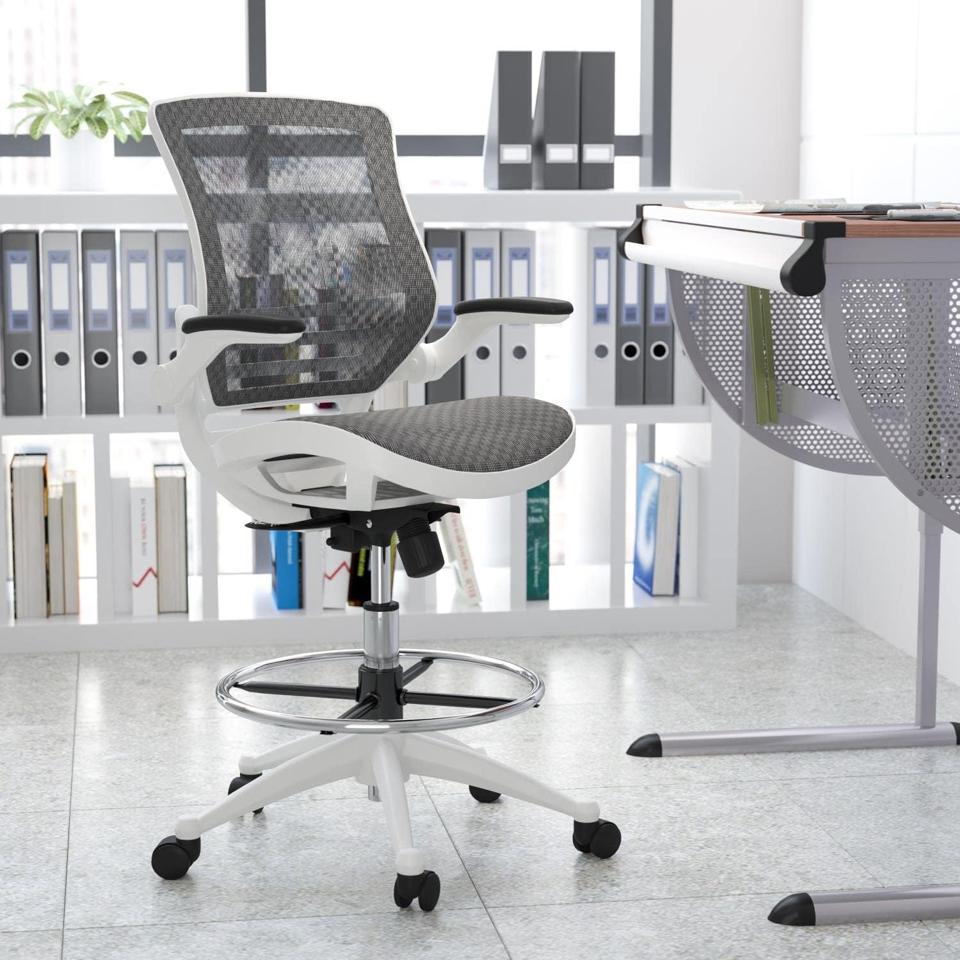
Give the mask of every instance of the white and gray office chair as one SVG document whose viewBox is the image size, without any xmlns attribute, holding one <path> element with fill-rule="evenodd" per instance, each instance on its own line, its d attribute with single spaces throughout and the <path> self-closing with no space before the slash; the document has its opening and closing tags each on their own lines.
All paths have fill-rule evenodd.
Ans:
<svg viewBox="0 0 960 960">
<path fill-rule="evenodd" d="M 399 649 L 398 603 L 391 598 L 390 541 L 395 532 L 406 575 L 425 578 L 444 563 L 432 522 L 456 508 L 449 499 L 497 497 L 525 490 L 554 476 L 572 456 L 575 422 L 565 409 L 532 398 L 496 397 L 370 412 L 372 393 L 389 381 L 424 382 L 442 376 L 483 332 L 501 323 L 560 322 L 573 311 L 566 301 L 536 298 L 476 300 L 457 305 L 458 320 L 441 340 L 425 343 L 437 301 L 434 277 L 398 183 L 393 136 L 387 118 L 375 108 L 323 101 L 248 95 L 186 98 L 153 104 L 150 126 L 185 207 L 198 273 L 198 304 L 179 309 L 180 349 L 156 374 L 157 399 L 174 407 L 184 449 L 200 472 L 262 529 L 330 529 L 329 546 L 348 551 L 371 547 L 372 600 L 363 606 L 363 648 L 286 657 L 239 669 L 221 680 L 216 693 L 224 708 L 257 721 L 310 730 L 308 735 L 258 756 L 243 756 L 227 797 L 200 815 L 185 816 L 153 852 L 152 867 L 165 880 L 183 877 L 199 855 L 201 834 L 227 821 L 322 784 L 354 777 L 382 802 L 396 859 L 395 903 L 432 910 L 441 886 L 412 840 L 404 783 L 413 774 L 464 783 L 479 802 L 493 802 L 503 793 L 573 817 L 573 845 L 581 852 L 610 858 L 621 844 L 618 827 L 600 818 L 596 802 L 576 800 L 451 738 L 445 731 L 504 718 L 536 705 L 545 691 L 539 676 L 512 663 L 467 654 Z M 437 660 L 455 660 L 503 672 L 526 681 L 530 691 L 515 699 L 418 691 L 413 681 Z M 289 417 L 230 430 L 213 430 L 207 418 L 216 411 L 321 400 L 336 400 L 340 414 Z M 277 669 L 351 659 L 358 662 L 357 684 L 347 687 L 282 682 L 265 678 Z M 249 694 L 338 699 L 352 704 L 339 718 L 324 719 L 271 709 Z M 467 714 L 404 718 L 405 705 L 467 707 Z M 405 670 L 400 657 L 415 658 Z"/>
</svg>

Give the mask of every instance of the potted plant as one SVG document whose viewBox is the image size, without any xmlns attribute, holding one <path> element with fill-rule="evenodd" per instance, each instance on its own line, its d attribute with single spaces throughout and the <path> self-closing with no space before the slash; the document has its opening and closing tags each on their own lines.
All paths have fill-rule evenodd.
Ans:
<svg viewBox="0 0 960 960">
<path fill-rule="evenodd" d="M 30 137 L 37 140 L 52 127 L 63 137 L 51 136 L 51 157 L 55 173 L 55 187 L 66 190 L 102 190 L 112 153 L 113 137 L 123 143 L 130 137 L 137 141 L 141 139 L 146 127 L 148 101 L 142 95 L 126 90 L 106 90 L 103 83 L 93 86 L 78 84 L 70 91 L 25 88 L 20 100 L 9 105 L 11 109 L 28 111 L 16 124 L 15 133 L 25 124 Z"/>
</svg>

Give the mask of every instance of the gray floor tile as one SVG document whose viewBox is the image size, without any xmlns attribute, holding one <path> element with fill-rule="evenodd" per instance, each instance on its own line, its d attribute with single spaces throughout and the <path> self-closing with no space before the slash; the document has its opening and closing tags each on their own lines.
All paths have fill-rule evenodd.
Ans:
<svg viewBox="0 0 960 960">
<path fill-rule="evenodd" d="M 66 812 L 0 814 L 0 861 L 3 865 L 3 881 L 0 885 L 0 931 L 26 931 L 59 928 L 62 922 L 64 905 L 64 879 L 67 857 L 68 816 Z"/>
<path fill-rule="evenodd" d="M 785 782 L 798 779 L 874 776 L 894 776 L 910 773 L 923 774 L 960 773 L 960 751 L 954 746 L 923 748 L 881 749 L 825 751 L 759 755 L 755 757 L 758 773 L 771 779 Z"/>
<path fill-rule="evenodd" d="M 77 680 L 77 654 L 5 654 L 0 660 L 0 724 L 60 724 L 70 727 L 74 724 Z"/>
<path fill-rule="evenodd" d="M 2 811 L 6 813 L 63 810 L 69 810 L 73 745 L 73 728 L 64 725 L 10 724 L 0 726 L 0 756 L 3 768 Z"/>
<path fill-rule="evenodd" d="M 956 799 L 960 790 L 960 774 L 937 774 L 794 781 L 783 787 L 808 814 L 811 822 L 818 824 L 884 885 L 903 885 L 921 883 L 943 883 L 960 884 L 960 823 L 957 818 Z M 823 888 L 829 885 L 820 881 L 818 887 Z"/>
<path fill-rule="evenodd" d="M 254 754 L 298 738 L 302 732 L 256 723 L 221 712 L 221 716 L 162 722 L 148 720 L 77 725 L 72 809 L 120 808 L 137 806 L 206 805 L 220 801 L 236 773 L 240 754 Z M 351 780 L 327 785 L 301 794 L 299 799 L 365 798 L 366 788 Z M 413 794 L 421 787 L 416 779 L 410 787 Z"/>
<path fill-rule="evenodd" d="M 0 933 L 0 956 L 7 960 L 61 960 L 61 929 L 52 930 Z"/>
<path fill-rule="evenodd" d="M 281 802 L 261 815 L 230 822 L 203 836 L 201 856 L 184 879 L 172 882 L 158 879 L 149 866 L 153 846 L 172 830 L 177 816 L 190 809 L 144 808 L 116 811 L 74 811 L 71 824 L 66 923 L 67 928 L 339 915 L 362 913 L 391 913 L 395 869 L 383 815 L 379 805 L 365 800 L 333 800 L 318 802 Z M 423 796 L 411 800 L 414 837 L 443 883 L 443 903 L 451 909 L 480 907 L 480 901 L 431 803 Z"/>
<path fill-rule="evenodd" d="M 909 960 L 951 960 L 957 955 L 920 923 L 859 925 L 812 928 L 788 928 L 767 922 L 766 914 L 778 896 L 693 900 L 652 900 L 605 904 L 601 903 L 536 907 L 494 907 L 492 916 L 513 960 L 580 960 L 587 957 L 647 957 L 659 960 Z"/>
<path fill-rule="evenodd" d="M 236 960 L 240 958 L 283 960 L 368 960 L 378 957 L 389 957 L 393 960 L 419 960 L 425 956 L 461 960 L 508 960 L 506 953 L 485 910 L 439 909 L 428 915 L 415 909 L 400 911 L 395 908 L 389 913 L 363 917 L 351 916 L 323 918 L 168 925 L 66 931 L 63 960 L 197 960 Z"/>
<path fill-rule="evenodd" d="M 873 884 L 873 878 L 814 822 L 800 816 L 801 812 L 773 783 L 663 784 L 653 788 L 627 788 L 578 791 L 578 795 L 599 800 L 602 818 L 616 821 L 625 839 L 619 853 L 608 862 L 578 855 L 570 840 L 571 823 L 565 818 L 516 801 L 481 806 L 468 797 L 441 796 L 434 799 L 458 850 L 486 905 L 565 903 L 657 897 L 687 897 L 758 893 L 770 890 L 804 889 L 814 882 L 836 886 Z"/>
</svg>

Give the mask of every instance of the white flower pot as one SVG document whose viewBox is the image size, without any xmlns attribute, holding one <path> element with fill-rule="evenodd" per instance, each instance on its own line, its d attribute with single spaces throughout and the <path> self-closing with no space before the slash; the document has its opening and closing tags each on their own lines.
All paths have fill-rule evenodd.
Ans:
<svg viewBox="0 0 960 960">
<path fill-rule="evenodd" d="M 68 140 L 54 130 L 50 135 L 51 146 L 52 178 L 51 186 L 54 190 L 69 191 L 102 191 L 108 181 L 108 174 L 114 153 L 114 138 L 111 134 L 101 140 L 88 131 L 79 131 L 74 138 Z"/>
</svg>

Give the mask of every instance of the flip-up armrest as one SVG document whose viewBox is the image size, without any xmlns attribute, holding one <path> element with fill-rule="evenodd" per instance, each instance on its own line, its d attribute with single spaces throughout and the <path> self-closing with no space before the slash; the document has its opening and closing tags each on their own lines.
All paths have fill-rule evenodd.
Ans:
<svg viewBox="0 0 960 960">
<path fill-rule="evenodd" d="M 407 380 L 413 382 L 431 381 L 440 377 L 466 354 L 475 341 L 490 328 L 501 325 L 540 323 L 558 323 L 567 319 L 573 312 L 572 304 L 564 300 L 534 297 L 513 297 L 509 298 L 485 298 L 459 302 L 453 307 L 458 319 L 442 338 L 429 343 L 420 343 L 391 376 L 390 380 Z"/>
<path fill-rule="evenodd" d="M 175 404 L 194 381 L 225 347 L 237 344 L 284 344 L 296 341 L 304 333 L 305 325 L 300 319 L 261 315 L 225 315 L 199 316 L 195 307 L 180 307 L 177 312 L 177 321 L 183 336 L 182 345 L 173 359 L 157 367 L 153 375 L 153 393 L 160 404 Z"/>
</svg>

